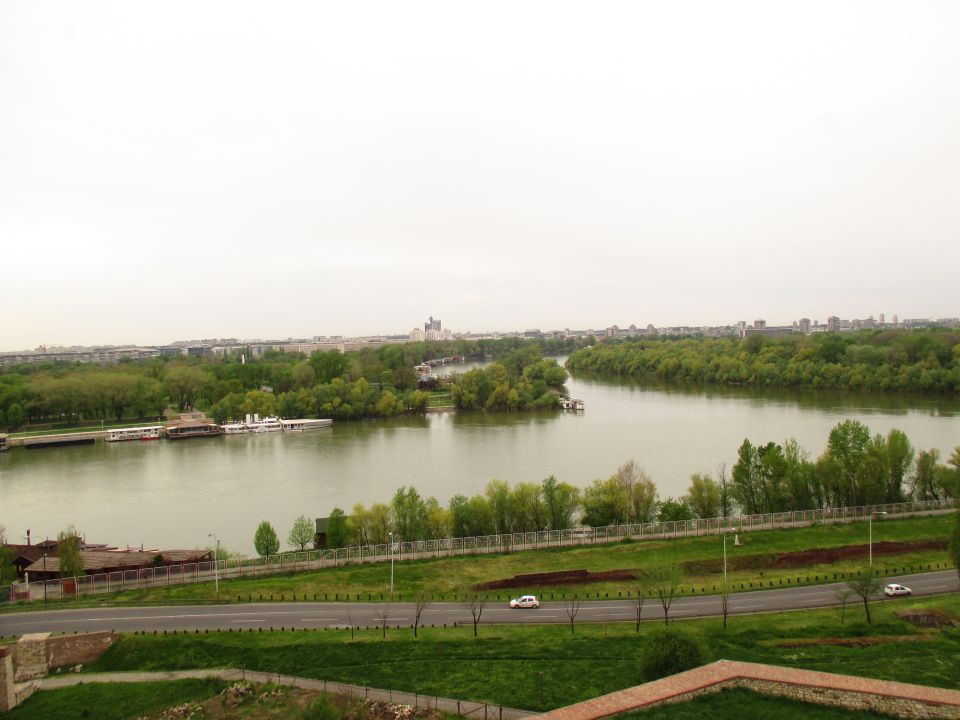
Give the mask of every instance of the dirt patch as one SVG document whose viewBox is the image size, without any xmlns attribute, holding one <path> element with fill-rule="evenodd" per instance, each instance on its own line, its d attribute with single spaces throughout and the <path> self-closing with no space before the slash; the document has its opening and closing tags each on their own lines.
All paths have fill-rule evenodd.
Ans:
<svg viewBox="0 0 960 720">
<path fill-rule="evenodd" d="M 827 564 L 853 558 L 865 558 L 868 553 L 868 544 L 798 551 L 775 554 L 758 554 L 732 558 L 728 558 L 728 567 L 739 570 L 787 568 Z M 898 542 L 888 541 L 873 543 L 873 557 L 880 557 L 932 550 L 945 550 L 948 542 L 939 540 Z M 684 571 L 690 574 L 716 573 L 722 571 L 722 560 L 708 560 L 683 563 Z"/>
<path fill-rule="evenodd" d="M 611 581 L 634 581 L 634 572 L 626 569 L 592 572 L 585 569 L 578 570 L 560 571 L 516 575 L 511 578 L 498 580 L 476 585 L 474 589 L 483 590 L 492 590 L 512 588 L 531 588 L 547 586 L 578 585 Z"/>
<path fill-rule="evenodd" d="M 826 645 L 844 647 L 865 647 L 891 643 L 908 642 L 925 642 L 933 639 L 928 635 L 911 635 L 909 636 L 892 636 L 845 638 L 809 638 L 774 642 L 773 646 L 781 648 L 799 648 L 820 645 Z"/>
<path fill-rule="evenodd" d="M 922 610 L 908 609 L 910 610 L 896 610 L 895 615 L 900 619 L 922 628 L 938 628 L 960 627 L 960 624 L 945 612 L 938 610 Z"/>
</svg>

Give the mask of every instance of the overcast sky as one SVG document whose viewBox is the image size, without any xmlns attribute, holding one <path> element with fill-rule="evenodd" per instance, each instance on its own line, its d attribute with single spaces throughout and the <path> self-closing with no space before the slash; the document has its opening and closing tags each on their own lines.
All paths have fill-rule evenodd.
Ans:
<svg viewBox="0 0 960 720">
<path fill-rule="evenodd" d="M 804 317 L 960 316 L 956 281 L 960 247 L 960 10 L 958 2 L 449 2 L 14 2 L 0 4 L 0 350 L 49 344 L 154 343 L 201 337 L 273 337 L 406 332 L 432 314 L 453 330 L 470 330 L 724 323 L 762 318 L 775 325 Z"/>
</svg>

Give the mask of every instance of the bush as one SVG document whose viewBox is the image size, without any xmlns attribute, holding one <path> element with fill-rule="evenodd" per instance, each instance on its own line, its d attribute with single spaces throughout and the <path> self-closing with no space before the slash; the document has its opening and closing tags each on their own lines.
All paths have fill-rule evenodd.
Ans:
<svg viewBox="0 0 960 720">
<path fill-rule="evenodd" d="M 645 680 L 652 680 L 688 670 L 704 664 L 704 652 L 698 642 L 686 633 L 672 628 L 662 628 L 649 636 L 641 658 L 641 670 Z"/>
</svg>

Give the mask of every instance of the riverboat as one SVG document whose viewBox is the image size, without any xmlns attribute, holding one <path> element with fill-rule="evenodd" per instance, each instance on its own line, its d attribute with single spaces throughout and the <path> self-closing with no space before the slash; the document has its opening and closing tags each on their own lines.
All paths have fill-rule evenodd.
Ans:
<svg viewBox="0 0 960 720">
<path fill-rule="evenodd" d="M 236 422 L 232 423 L 227 423 L 220 426 L 225 435 L 229 435 L 244 434 L 249 432 L 249 429 L 245 423 L 241 422 Z"/>
<path fill-rule="evenodd" d="M 167 426 L 166 431 L 167 438 L 171 440 L 176 440 L 200 437 L 206 437 L 219 436 L 223 434 L 223 430 L 215 423 L 208 421 L 193 421 Z"/>
<path fill-rule="evenodd" d="M 108 430 L 104 441 L 110 442 L 139 440 L 143 441 L 156 440 L 160 439 L 162 427 L 158 425 L 154 426 L 149 426 L 126 428 L 121 428 Z"/>
<path fill-rule="evenodd" d="M 567 397 L 561 397 L 561 409 L 570 411 L 581 412 L 584 410 L 584 401 L 580 399 L 575 399 Z"/>
<path fill-rule="evenodd" d="M 289 420 L 280 420 L 281 425 L 284 432 L 298 432 L 332 426 L 332 419 L 291 419 Z"/>
<path fill-rule="evenodd" d="M 246 425 L 249 431 L 257 433 L 262 432 L 278 432 L 283 430 L 282 425 L 280 420 L 276 417 L 271 416 L 261 419 L 255 414 L 252 421 L 249 415 L 247 416 Z"/>
</svg>

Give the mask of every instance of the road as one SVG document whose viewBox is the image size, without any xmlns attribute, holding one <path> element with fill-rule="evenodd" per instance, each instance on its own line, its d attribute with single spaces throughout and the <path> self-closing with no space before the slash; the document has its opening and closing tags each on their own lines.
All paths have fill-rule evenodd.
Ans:
<svg viewBox="0 0 960 720">
<path fill-rule="evenodd" d="M 81 632 L 101 630 L 134 631 L 209 630 L 291 628 L 304 629 L 378 626 L 385 611 L 390 625 L 411 626 L 415 616 L 415 604 L 301 602 L 216 605 L 89 608 L 0 614 L 0 635 L 10 636 L 33 632 Z M 731 594 L 728 607 L 730 615 L 821 607 L 839 604 L 835 593 L 846 586 L 844 582 L 803 587 L 786 588 Z M 543 602 L 539 609 L 513 610 L 501 602 L 487 604 L 482 613 L 482 624 L 519 623 L 568 623 L 567 602 Z M 898 582 L 911 588 L 916 597 L 960 590 L 957 571 L 944 571 L 884 578 L 883 582 Z M 625 622 L 634 619 L 636 611 L 632 600 L 583 601 L 575 622 Z M 670 617 L 679 619 L 721 615 L 721 599 L 714 595 L 678 598 L 671 608 Z M 427 625 L 471 624 L 471 612 L 461 603 L 433 603 L 423 611 L 420 622 Z M 646 599 L 642 619 L 663 618 L 662 607 L 657 600 Z M 899 601 L 881 596 L 878 601 L 891 602 Z"/>
</svg>

